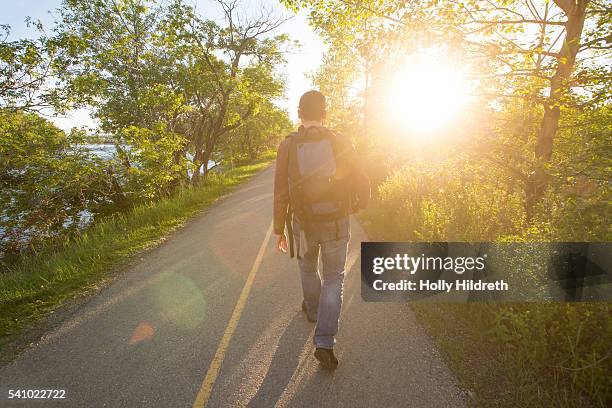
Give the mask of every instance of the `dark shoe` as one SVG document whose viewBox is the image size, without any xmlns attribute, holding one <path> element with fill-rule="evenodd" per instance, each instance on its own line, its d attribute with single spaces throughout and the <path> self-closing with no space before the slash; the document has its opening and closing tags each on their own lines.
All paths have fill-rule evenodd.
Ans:
<svg viewBox="0 0 612 408">
<path fill-rule="evenodd" d="M 312 319 L 308 313 L 305 302 L 303 299 L 302 304 L 302 310 L 305 314 L 309 322 L 316 322 L 317 320 L 316 318 Z"/>
<path fill-rule="evenodd" d="M 330 370 L 335 370 L 338 365 L 338 359 L 334 356 L 333 349 L 316 348 L 314 355 L 315 357 L 325 369 Z"/>
</svg>

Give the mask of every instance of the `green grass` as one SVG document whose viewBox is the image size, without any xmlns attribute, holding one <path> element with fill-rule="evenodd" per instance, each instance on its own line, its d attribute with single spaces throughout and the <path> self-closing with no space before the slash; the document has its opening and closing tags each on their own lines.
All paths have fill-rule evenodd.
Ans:
<svg viewBox="0 0 612 408">
<path fill-rule="evenodd" d="M 463 387 L 472 391 L 470 405 L 481 407 L 539 407 L 544 406 L 567 407 L 603 407 L 612 406 L 612 312 L 610 302 L 588 303 L 543 303 L 523 304 L 467 303 L 422 303 L 414 302 L 409 305 L 422 326 L 441 352 Z M 372 240 L 394 241 L 399 238 L 379 214 L 371 214 L 380 210 L 375 201 L 366 214 L 359 217 Z"/>
<path fill-rule="evenodd" d="M 474 406 L 523 407 L 553 406 L 558 407 L 610 407 L 612 379 L 610 375 L 612 367 L 609 357 L 611 335 L 610 318 L 611 306 L 604 302 L 599 303 L 503 304 L 471 303 L 467 304 L 429 303 L 414 303 L 410 305 L 420 323 L 443 354 L 462 385 L 474 393 L 472 402 Z"/>
<path fill-rule="evenodd" d="M 24 328 L 32 325 L 67 301 L 94 289 L 112 275 L 120 267 L 127 264 L 133 256 L 158 245 L 167 235 L 182 225 L 190 218 L 230 191 L 235 186 L 267 166 L 274 157 L 269 154 L 256 163 L 240 166 L 220 174 L 211 173 L 205 183 L 199 186 L 182 190 L 170 197 L 154 202 L 138 206 L 127 212 L 108 217 L 95 224 L 77 237 L 66 241 L 60 249 L 49 249 L 23 258 L 6 272 L 0 274 L 0 348 L 6 336 L 17 334 Z"/>
</svg>

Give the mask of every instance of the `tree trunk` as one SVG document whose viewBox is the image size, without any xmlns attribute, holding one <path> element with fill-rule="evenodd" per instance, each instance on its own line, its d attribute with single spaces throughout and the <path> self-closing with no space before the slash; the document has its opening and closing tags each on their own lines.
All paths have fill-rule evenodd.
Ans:
<svg viewBox="0 0 612 408">
<path fill-rule="evenodd" d="M 204 155 L 202 148 L 196 148 L 194 154 L 193 162 L 194 166 L 193 174 L 192 175 L 191 180 L 191 184 L 195 184 L 194 185 L 198 183 L 200 178 L 200 172 L 202 165 L 202 159 Z"/>
<path fill-rule="evenodd" d="M 111 198 L 113 202 L 120 210 L 124 210 L 128 208 L 130 204 L 121 186 L 118 181 L 114 172 L 111 165 L 106 168 L 106 172 L 110 180 L 111 184 Z"/>
<path fill-rule="evenodd" d="M 552 157 L 553 149 L 553 141 L 557 131 L 560 117 L 560 106 L 563 102 L 562 100 L 569 88 L 568 81 L 574 67 L 576 56 L 580 48 L 580 41 L 585 20 L 587 0 L 572 1 L 568 0 L 555 0 L 556 4 L 565 12 L 567 18 L 565 39 L 557 58 L 557 68 L 551 80 L 550 93 L 544 104 L 544 114 L 536 141 L 535 150 L 535 156 L 536 160 L 535 169 L 528 181 L 526 207 L 528 220 L 533 219 L 536 204 L 541 199 L 548 184 L 543 166 Z"/>
<path fill-rule="evenodd" d="M 537 159 L 541 159 L 545 161 L 549 160 L 552 154 L 553 140 L 557 131 L 560 114 L 560 105 L 562 98 L 569 88 L 567 81 L 570 76 L 574 66 L 576 57 L 580 47 L 580 40 L 585 20 L 586 12 L 586 5 L 587 1 L 581 0 L 572 5 L 569 10 L 565 10 L 568 18 L 566 26 L 566 35 L 563 46 L 559 52 L 557 69 L 551 80 L 550 93 L 548 99 L 545 103 L 545 111 L 537 141 L 535 151 Z"/>
<path fill-rule="evenodd" d="M 206 178 L 208 174 L 209 170 L 208 168 L 212 152 L 210 151 L 206 151 L 203 156 L 202 163 L 204 171 L 203 175 L 203 179 L 207 179 Z"/>
<path fill-rule="evenodd" d="M 250 132 L 246 132 L 247 147 L 249 159 L 252 163 L 257 157 L 257 151 L 255 145 L 254 139 L 255 135 Z"/>
</svg>

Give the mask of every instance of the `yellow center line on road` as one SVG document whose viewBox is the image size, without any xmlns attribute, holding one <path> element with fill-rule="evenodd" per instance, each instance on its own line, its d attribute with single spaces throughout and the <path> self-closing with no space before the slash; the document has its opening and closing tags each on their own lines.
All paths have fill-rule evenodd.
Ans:
<svg viewBox="0 0 612 408">
<path fill-rule="evenodd" d="M 270 239 L 272 232 L 273 225 L 271 223 L 257 255 L 229 321 L 222 338 L 215 353 L 192 408 L 201 408 L 205 407 L 209 399 L 214 384 L 218 376 L 220 369 L 233 334 L 239 321 L 249 295 L 256 274 L 261 264 L 264 253 Z"/>
</svg>

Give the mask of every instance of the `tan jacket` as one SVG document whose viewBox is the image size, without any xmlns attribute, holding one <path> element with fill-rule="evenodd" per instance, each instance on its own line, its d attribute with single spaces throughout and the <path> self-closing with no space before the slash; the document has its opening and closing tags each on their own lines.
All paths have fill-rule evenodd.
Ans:
<svg viewBox="0 0 612 408">
<path fill-rule="evenodd" d="M 273 210 L 274 232 L 278 235 L 284 233 L 285 225 L 289 203 L 289 196 L 288 167 L 290 139 L 290 135 L 282 141 L 278 149 L 276 163 L 274 187 L 274 206 Z M 370 185 L 369 180 L 363 169 L 363 165 L 352 144 L 348 139 L 342 135 L 335 133 L 339 147 L 339 155 L 342 155 L 343 162 L 347 163 L 349 167 L 346 171 L 352 172 L 352 178 L 356 184 L 355 189 L 357 200 L 356 206 L 351 206 L 351 214 L 367 207 L 370 196 Z"/>
</svg>

